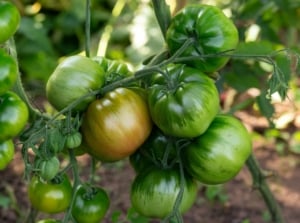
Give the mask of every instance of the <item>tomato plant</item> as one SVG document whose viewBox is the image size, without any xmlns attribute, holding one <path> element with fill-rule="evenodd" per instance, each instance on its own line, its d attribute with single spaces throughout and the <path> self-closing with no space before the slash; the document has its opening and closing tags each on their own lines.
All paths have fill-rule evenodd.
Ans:
<svg viewBox="0 0 300 223">
<path fill-rule="evenodd" d="M 199 4 L 188 5 L 175 15 L 167 31 L 166 37 L 166 41 L 171 52 L 171 53 L 175 53 L 188 39 L 192 39 L 192 44 L 183 52 L 181 56 L 204 56 L 200 59 L 189 59 L 186 63 L 201 70 L 201 71 L 211 73 L 220 69 L 228 62 L 229 58 L 224 56 L 218 57 L 215 56 L 211 57 L 204 57 L 207 55 L 217 54 L 231 50 L 234 50 L 237 46 L 239 38 L 237 29 L 231 20 L 227 17 L 224 14 L 220 9 L 214 6 Z"/>
<path fill-rule="evenodd" d="M 132 154 L 144 142 L 151 132 L 152 124 L 147 105 L 141 96 L 132 90 L 124 88 L 119 88 L 107 93 L 101 98 L 92 102 L 89 106 L 86 113 L 83 118 L 82 129 L 83 136 L 88 146 L 87 151 L 95 157 L 103 161 L 114 161 L 122 159 Z"/>
<path fill-rule="evenodd" d="M 218 115 L 213 121 L 205 133 L 195 138 L 191 144 L 184 148 L 185 166 L 190 174 L 204 184 L 219 184 L 227 182 L 235 176 L 240 170 L 249 156 L 252 148 L 251 139 L 246 129 L 241 122 L 232 116 L 222 115 Z"/>
<path fill-rule="evenodd" d="M 18 135 L 20 132 L 25 126 L 28 120 L 29 113 L 26 104 L 20 99 L 18 95 L 10 91 L 9 91 L 1 95 L 0 96 L 0 133 L 1 131 L 0 138 L 0 142 L 14 137 Z"/>
<path fill-rule="evenodd" d="M 101 221 L 104 217 L 110 205 L 110 201 L 106 191 L 99 187 L 90 187 L 86 188 L 82 185 L 77 191 L 75 196 L 74 203 L 72 207 L 72 215 L 74 219 L 75 219 L 77 223 L 97 223 Z"/>
<path fill-rule="evenodd" d="M 4 51 L 0 49 L 0 95 L 1 95 L 12 88 L 15 83 L 17 76 L 17 65 L 14 59 L 10 56 Z"/>
<path fill-rule="evenodd" d="M 48 182 L 43 181 L 39 176 L 35 175 L 31 178 L 28 188 L 28 195 L 32 206 L 38 210 L 47 213 L 57 213 L 65 211 L 68 207 L 71 201 L 72 195 L 72 187 L 68 177 L 65 175 L 59 176 Z"/>
<path fill-rule="evenodd" d="M 13 158 L 14 154 L 14 145 L 12 140 L 6 140 L 8 141 L 1 142 L 0 145 L 0 170 L 2 170 L 6 168 L 6 167 L 10 162 Z"/>
<path fill-rule="evenodd" d="M 170 65 L 165 72 L 165 75 L 157 74 L 152 80 L 148 95 L 149 109 L 154 122 L 165 134 L 178 137 L 195 137 L 205 132 L 211 122 L 219 111 L 219 98 L 217 89 L 212 79 L 211 79 L 199 70 L 179 64 L 175 65 Z"/>
<path fill-rule="evenodd" d="M 86 94 L 93 90 L 100 89 L 104 82 L 104 72 L 102 68 L 96 62 L 89 58 L 82 56 L 77 55 L 68 57 L 58 65 L 54 71 L 51 75 L 47 82 L 46 91 L 48 100 L 57 110 L 61 110 L 66 107 L 70 104 Z M 74 106 L 74 111 L 84 111 L 90 102 L 94 100 L 96 96 L 89 96 L 91 97 L 86 97 L 78 104 Z"/>
<path fill-rule="evenodd" d="M 20 15 L 18 10 L 15 5 L 10 2 L 5 1 L 1 1 L 0 4 L 0 28 L 1 32 L 0 39 L 0 43 L 2 43 L 6 41 L 11 37 L 12 37 L 17 30 L 19 26 L 20 20 Z"/>
<path fill-rule="evenodd" d="M 175 203 L 178 194 L 180 190 L 180 173 L 178 169 L 163 169 L 157 168 L 153 166 L 153 168 L 150 168 L 145 171 L 139 173 L 134 180 L 132 184 L 130 196 L 132 205 L 136 211 L 144 216 L 155 218 L 164 218 L 171 213 Z M 197 193 L 198 189 L 197 184 L 193 179 L 186 175 L 184 179 L 184 188 L 182 200 L 180 204 L 180 212 L 183 213 L 189 209 L 193 204 L 196 198 Z"/>
</svg>

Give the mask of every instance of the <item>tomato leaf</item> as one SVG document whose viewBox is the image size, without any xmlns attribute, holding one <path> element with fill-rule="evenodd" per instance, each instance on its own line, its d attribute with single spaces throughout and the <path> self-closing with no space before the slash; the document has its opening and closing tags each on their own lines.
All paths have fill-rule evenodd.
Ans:
<svg viewBox="0 0 300 223">
<path fill-rule="evenodd" d="M 257 98 L 256 96 L 256 101 L 263 116 L 264 116 L 268 119 L 270 126 L 274 126 L 274 124 L 272 120 L 273 115 L 275 111 L 275 110 L 272 104 L 271 103 L 269 97 L 268 99 L 266 93 L 261 93 Z"/>
<path fill-rule="evenodd" d="M 152 2 L 154 9 L 155 14 L 160 27 L 163 35 L 165 38 L 167 30 L 169 26 L 171 19 L 171 14 L 170 10 L 169 5 L 168 6 L 164 0 L 152 0 Z"/>
</svg>

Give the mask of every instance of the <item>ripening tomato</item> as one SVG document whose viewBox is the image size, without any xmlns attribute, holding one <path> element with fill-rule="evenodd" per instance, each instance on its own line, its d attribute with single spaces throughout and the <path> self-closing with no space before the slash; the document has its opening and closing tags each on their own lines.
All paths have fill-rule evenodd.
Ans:
<svg viewBox="0 0 300 223">
<path fill-rule="evenodd" d="M 31 180 L 29 184 L 28 191 L 29 199 L 33 207 L 38 210 L 47 213 L 57 213 L 65 211 L 69 206 L 72 196 L 72 187 L 69 178 L 65 175 L 56 177 L 52 180 L 48 182 L 43 181 L 38 175 L 34 175 Z"/>
<path fill-rule="evenodd" d="M 124 158 L 134 153 L 150 134 L 152 128 L 152 124 L 147 105 L 143 98 L 139 94 L 132 90 L 124 88 L 119 88 L 107 93 L 101 98 L 92 102 L 89 106 L 83 119 L 82 128 L 83 138 L 87 145 L 87 152 L 94 156 L 96 158 L 103 161 L 116 161 Z"/>
</svg>

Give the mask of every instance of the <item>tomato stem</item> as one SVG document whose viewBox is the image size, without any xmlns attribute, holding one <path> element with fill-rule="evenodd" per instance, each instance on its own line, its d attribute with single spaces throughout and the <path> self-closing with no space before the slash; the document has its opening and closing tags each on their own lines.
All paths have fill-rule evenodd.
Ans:
<svg viewBox="0 0 300 223">
<path fill-rule="evenodd" d="M 90 21 L 91 17 L 90 6 L 91 5 L 90 0 L 86 0 L 86 7 L 85 24 L 85 53 L 87 57 L 90 57 Z"/>
<path fill-rule="evenodd" d="M 283 223 L 285 222 L 281 213 L 280 207 L 279 206 L 265 179 L 265 177 L 261 170 L 259 166 L 259 164 L 254 155 L 252 153 L 246 162 L 248 168 L 252 176 L 253 180 L 253 187 L 259 190 L 267 206 L 272 217 L 272 222 L 277 223 Z"/>
<path fill-rule="evenodd" d="M 38 117 L 42 117 L 49 118 L 49 117 L 43 114 L 37 109 L 32 105 L 24 89 L 21 78 L 21 74 L 19 70 L 19 65 L 17 57 L 17 53 L 15 43 L 13 37 L 12 37 L 5 43 L 6 45 L 5 47 L 8 53 L 9 54 L 13 57 L 17 64 L 18 73 L 16 83 L 14 87 L 14 90 L 18 95 L 26 104 L 29 110 L 29 118 L 32 122 L 34 120 Z"/>
</svg>

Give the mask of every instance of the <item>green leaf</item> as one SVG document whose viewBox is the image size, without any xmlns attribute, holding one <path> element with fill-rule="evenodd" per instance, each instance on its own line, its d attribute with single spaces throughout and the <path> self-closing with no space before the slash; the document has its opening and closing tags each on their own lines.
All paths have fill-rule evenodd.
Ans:
<svg viewBox="0 0 300 223">
<path fill-rule="evenodd" d="M 11 199 L 7 196 L 0 194 L 0 207 L 4 208 L 5 209 L 9 207 L 11 203 Z"/>
<path fill-rule="evenodd" d="M 133 207 L 132 207 L 128 209 L 127 214 L 127 219 L 131 221 L 129 222 L 136 223 L 149 223 L 149 219 L 137 213 Z"/>
<path fill-rule="evenodd" d="M 120 211 L 114 211 L 112 214 L 111 219 L 112 223 L 119 223 L 120 221 L 120 217 L 122 212 Z"/>
<path fill-rule="evenodd" d="M 152 2 L 154 9 L 155 14 L 160 27 L 163 35 L 165 38 L 167 30 L 171 21 L 171 14 L 169 6 L 166 4 L 165 0 L 152 0 Z"/>
<path fill-rule="evenodd" d="M 235 51 L 235 54 L 250 55 L 268 55 L 275 51 L 274 46 L 271 42 L 267 41 L 261 41 L 259 42 L 242 42 L 240 43 Z"/>
<path fill-rule="evenodd" d="M 266 117 L 268 119 L 270 126 L 274 126 L 274 123 L 272 122 L 272 118 L 275 111 L 275 110 L 272 104 L 271 103 L 269 97 L 268 99 L 266 93 L 261 93 L 257 98 L 256 96 L 256 101 L 262 115 Z"/>
</svg>

